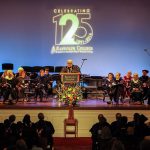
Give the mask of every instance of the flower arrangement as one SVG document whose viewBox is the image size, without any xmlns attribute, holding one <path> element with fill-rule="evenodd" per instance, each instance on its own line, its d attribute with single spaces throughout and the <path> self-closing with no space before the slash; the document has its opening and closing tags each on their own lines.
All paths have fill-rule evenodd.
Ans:
<svg viewBox="0 0 150 150">
<path fill-rule="evenodd" d="M 75 104 L 80 100 L 82 99 L 82 94 L 81 87 L 77 84 L 65 84 L 65 85 L 63 84 L 60 91 L 59 92 L 59 100 L 60 102 L 64 102 L 64 103 L 69 105 L 72 104 L 74 105 Z"/>
</svg>

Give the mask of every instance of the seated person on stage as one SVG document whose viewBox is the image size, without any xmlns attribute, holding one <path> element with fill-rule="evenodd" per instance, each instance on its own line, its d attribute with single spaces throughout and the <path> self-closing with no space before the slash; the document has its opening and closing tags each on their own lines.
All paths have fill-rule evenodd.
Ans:
<svg viewBox="0 0 150 150">
<path fill-rule="evenodd" d="M 114 78 L 114 74 L 113 73 L 109 73 L 107 78 L 106 81 L 106 89 L 110 99 L 111 100 L 106 103 L 111 104 L 113 99 L 113 90 Z"/>
<path fill-rule="evenodd" d="M 39 76 L 35 79 L 35 85 L 36 83 L 35 90 L 35 97 L 36 101 L 38 96 L 39 96 L 41 102 L 42 102 L 43 96 L 46 95 L 46 80 L 45 73 L 44 69 L 41 69 L 40 72 Z"/>
<path fill-rule="evenodd" d="M 139 79 L 139 77 L 137 73 L 134 73 L 133 78 L 131 82 L 131 97 L 133 101 L 134 102 L 138 104 L 141 104 L 142 100 L 142 96 L 143 98 L 142 94 L 143 90 L 142 87 L 142 83 Z"/>
<path fill-rule="evenodd" d="M 67 66 L 62 68 L 61 73 L 80 73 L 80 69 L 77 65 L 73 65 L 73 61 L 70 59 L 68 59 L 67 62 Z"/>
<path fill-rule="evenodd" d="M 24 71 L 24 70 L 21 66 L 20 68 L 19 66 L 18 71 L 15 75 L 15 77 L 22 76 L 22 74 Z"/>
<path fill-rule="evenodd" d="M 45 72 L 46 82 L 46 90 L 48 95 L 51 95 L 52 93 L 52 84 L 53 82 L 52 77 L 49 72 L 49 68 L 45 68 Z"/>
<path fill-rule="evenodd" d="M 128 71 L 126 75 L 125 75 L 123 80 L 124 80 L 125 89 L 124 94 L 124 98 L 127 97 L 131 98 L 130 97 L 130 89 L 132 77 L 132 72 L 130 71 Z"/>
<path fill-rule="evenodd" d="M 114 100 L 116 103 L 117 105 L 119 103 L 119 99 L 120 97 L 122 101 L 124 89 L 124 82 L 122 78 L 121 79 L 121 74 L 120 73 L 116 73 L 114 81 L 114 85 L 113 83 L 114 87 L 113 86 L 114 90 L 113 88 L 114 92 Z"/>
<path fill-rule="evenodd" d="M 142 83 L 143 93 L 143 99 L 147 99 L 148 87 L 148 82 L 149 78 L 148 75 L 149 71 L 147 70 L 142 70 L 142 76 L 139 78 Z"/>
<path fill-rule="evenodd" d="M 3 84 L 2 83 L 3 79 L 7 76 L 7 70 L 5 70 L 1 76 L 0 79 L 0 98 L 1 98 L 3 94 L 3 90 L 2 86 Z"/>
<path fill-rule="evenodd" d="M 2 93 L 4 100 L 3 102 L 5 103 L 7 99 L 8 100 L 9 98 L 9 103 L 12 103 L 12 100 L 17 99 L 17 95 L 16 82 L 17 84 L 16 79 L 12 71 L 13 70 L 7 70 L 7 73 L 4 78 L 3 77 L 1 83 L 2 81 L 2 87 L 3 95 Z"/>
<path fill-rule="evenodd" d="M 28 77 L 27 75 L 23 68 L 21 66 L 18 70 L 18 74 L 16 74 L 17 84 L 16 86 L 18 94 L 18 99 L 21 98 L 25 97 L 24 96 L 25 84 L 27 84 L 30 78 L 29 79 L 29 75 Z"/>
<path fill-rule="evenodd" d="M 2 77 L 0 77 L 0 98 L 1 100 L 2 92 Z"/>
<path fill-rule="evenodd" d="M 150 105 L 150 78 L 149 76 L 148 85 L 148 92 L 147 96 L 148 98 L 148 105 Z"/>
</svg>

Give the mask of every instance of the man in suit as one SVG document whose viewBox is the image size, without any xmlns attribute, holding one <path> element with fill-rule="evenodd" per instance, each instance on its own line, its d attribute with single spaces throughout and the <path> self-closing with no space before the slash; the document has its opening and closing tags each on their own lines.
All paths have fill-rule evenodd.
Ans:
<svg viewBox="0 0 150 150">
<path fill-rule="evenodd" d="M 61 73 L 80 73 L 80 69 L 77 65 L 73 65 L 73 61 L 70 59 L 68 59 L 67 62 L 67 66 L 63 67 L 61 71 Z"/>
</svg>

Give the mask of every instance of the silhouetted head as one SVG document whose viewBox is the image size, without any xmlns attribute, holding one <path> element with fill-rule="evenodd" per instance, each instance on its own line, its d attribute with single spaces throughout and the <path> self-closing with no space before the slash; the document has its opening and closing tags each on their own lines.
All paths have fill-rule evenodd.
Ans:
<svg viewBox="0 0 150 150">
<path fill-rule="evenodd" d="M 30 124 L 31 120 L 30 119 L 30 115 L 28 114 L 26 114 L 23 119 L 23 123 L 28 124 Z"/>
<path fill-rule="evenodd" d="M 40 120 L 44 120 L 44 114 L 43 113 L 39 113 L 38 116 L 39 121 Z"/>
<path fill-rule="evenodd" d="M 116 113 L 116 120 L 118 120 L 122 117 L 121 113 Z"/>
<path fill-rule="evenodd" d="M 14 115 L 10 115 L 9 118 L 9 122 L 11 122 L 11 123 L 15 121 L 16 120 L 16 116 Z"/>
</svg>

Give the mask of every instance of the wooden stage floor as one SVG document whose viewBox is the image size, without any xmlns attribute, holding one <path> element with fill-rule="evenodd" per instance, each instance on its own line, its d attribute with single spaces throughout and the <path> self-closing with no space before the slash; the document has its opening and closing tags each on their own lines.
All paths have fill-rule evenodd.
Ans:
<svg viewBox="0 0 150 150">
<path fill-rule="evenodd" d="M 73 108 L 76 110 L 106 110 L 104 109 L 111 110 L 150 110 L 150 105 L 147 105 L 147 103 L 145 100 L 145 104 L 141 105 L 129 104 L 129 102 L 127 101 L 123 104 L 115 105 L 117 104 L 107 104 L 107 102 L 103 102 L 103 100 L 97 99 L 86 99 L 81 101 L 80 100 L 79 105 L 78 105 Z M 59 102 L 54 98 L 51 98 L 42 102 L 31 100 L 31 102 L 26 102 L 20 101 L 15 104 L 7 105 L 9 104 L 3 104 L 2 99 L 0 102 L 0 109 L 37 109 L 54 110 L 64 110 L 68 109 L 68 106 L 66 106 L 63 104 Z"/>
</svg>

